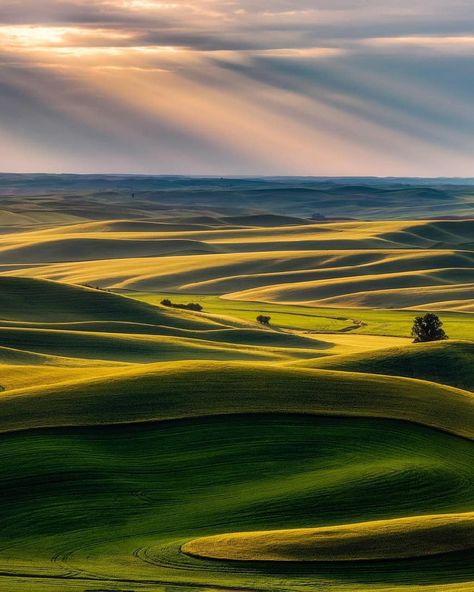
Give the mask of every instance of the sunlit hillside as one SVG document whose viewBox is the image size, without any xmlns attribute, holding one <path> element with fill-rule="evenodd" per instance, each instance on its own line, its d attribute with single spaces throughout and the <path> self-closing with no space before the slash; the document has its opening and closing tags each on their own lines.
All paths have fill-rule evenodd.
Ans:
<svg viewBox="0 0 474 592">
<path fill-rule="evenodd" d="M 474 225 L 466 212 L 471 199 L 469 187 L 407 186 L 398 190 L 387 181 L 367 181 L 365 187 L 300 180 L 299 192 L 284 180 L 246 180 L 226 188 L 221 180 L 139 179 L 133 200 L 125 192 L 123 180 L 99 183 L 92 178 L 10 177 L 0 219 L 0 592 L 231 592 L 297 592 L 321 590 L 340 592 L 470 592 L 474 587 Z M 413 318 L 428 311 L 438 314 L 449 339 L 428 343 L 412 343 Z M 416 216 L 405 215 L 413 196 L 417 196 Z M 349 202 L 345 216 L 336 199 Z"/>
</svg>

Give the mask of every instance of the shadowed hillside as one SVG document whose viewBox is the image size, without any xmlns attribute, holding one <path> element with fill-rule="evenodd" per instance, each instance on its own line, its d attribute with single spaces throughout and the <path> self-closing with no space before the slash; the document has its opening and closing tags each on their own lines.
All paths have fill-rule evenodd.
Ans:
<svg viewBox="0 0 474 592">
<path fill-rule="evenodd" d="M 207 328 L 212 325 L 212 321 L 189 314 L 177 315 L 166 309 L 152 306 L 106 292 L 80 286 L 74 286 L 56 282 L 26 278 L 1 276 L 0 281 L 0 309 L 3 320 L 14 321 L 47 322 L 63 322 L 100 320 L 105 321 L 124 321 L 168 325 L 192 329 Z"/>
<path fill-rule="evenodd" d="M 385 349 L 359 354 L 331 356 L 327 358 L 301 362 L 297 365 L 308 367 L 367 373 L 384 374 L 418 378 L 446 384 L 465 389 L 474 390 L 474 342 L 449 340 L 440 342 L 413 344 L 401 347 Z"/>
</svg>

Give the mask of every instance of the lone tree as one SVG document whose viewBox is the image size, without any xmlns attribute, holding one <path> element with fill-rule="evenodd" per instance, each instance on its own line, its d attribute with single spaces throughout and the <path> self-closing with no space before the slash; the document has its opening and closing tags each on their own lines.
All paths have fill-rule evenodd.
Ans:
<svg viewBox="0 0 474 592">
<path fill-rule="evenodd" d="M 443 323 L 435 313 L 428 313 L 423 316 L 416 317 L 412 329 L 412 334 L 415 343 L 422 342 L 427 342 L 443 340 L 448 338 L 445 332 L 442 328 Z"/>
<path fill-rule="evenodd" d="M 269 316 L 263 315 L 259 315 L 256 320 L 261 324 L 264 325 L 269 325 L 270 323 L 271 317 Z"/>
</svg>

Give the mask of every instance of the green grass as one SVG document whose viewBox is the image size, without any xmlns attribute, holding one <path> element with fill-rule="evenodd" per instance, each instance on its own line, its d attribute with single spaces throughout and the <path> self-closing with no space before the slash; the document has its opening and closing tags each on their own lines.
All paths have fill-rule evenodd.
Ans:
<svg viewBox="0 0 474 592">
<path fill-rule="evenodd" d="M 274 339 L 263 331 L 247 331 L 233 330 L 192 334 L 188 337 L 168 336 L 158 331 L 151 335 L 48 329 L 0 327 L 0 341 L 10 348 L 54 356 L 63 356 L 82 359 L 139 363 L 146 363 L 193 359 L 206 360 L 288 361 L 297 358 L 308 358 L 318 355 L 318 343 L 300 339 L 296 336 L 276 335 Z"/>
<path fill-rule="evenodd" d="M 173 591 L 171 584 L 184 584 L 180 591 L 207 585 L 230 589 L 296 591 L 321 588 L 347 592 L 357 590 L 416 590 L 418 586 L 431 584 L 442 590 L 444 584 L 459 584 L 474 579 L 474 556 L 472 552 L 406 561 L 291 566 L 264 564 L 257 566 L 193 559 L 180 553 L 180 545 L 198 537 L 233 531 L 326 526 L 425 514 L 468 511 L 474 504 L 474 443 L 415 425 L 374 419 L 249 416 L 236 416 L 131 426 L 46 430 L 5 435 L 0 440 L 0 483 L 2 494 L 0 509 L 0 590 L 27 590 L 33 592 L 103 590 L 136 590 Z"/>
<path fill-rule="evenodd" d="M 106 375 L 80 378 L 59 384 L 8 390 L 0 397 L 0 431 L 6 431 L 42 427 L 123 423 L 134 421 L 166 420 L 224 414 L 249 413 L 300 413 L 320 415 L 371 416 L 404 420 L 430 426 L 474 440 L 474 395 L 466 391 L 436 384 L 407 378 L 300 368 L 261 363 L 202 361 L 189 361 L 142 365 L 130 368 L 114 368 Z"/>
<path fill-rule="evenodd" d="M 253 323 L 155 306 L 105 291 L 29 278 L 0 277 L 0 304 L 3 317 L 0 321 L 0 339 L 4 352 L 0 352 L 0 359 L 33 360 L 38 363 L 46 362 L 44 355 L 49 356 L 138 363 L 188 359 L 247 360 L 263 360 L 286 361 L 293 358 L 306 358 L 318 355 L 318 350 L 331 347 L 329 344 L 282 332 L 269 331 Z"/>
<path fill-rule="evenodd" d="M 390 348 L 356 354 L 329 356 L 323 359 L 319 359 L 297 362 L 298 366 L 348 371 L 402 376 L 422 379 L 450 385 L 463 389 L 474 390 L 474 342 L 448 340 L 439 342 L 412 344 L 402 347 Z"/>
<path fill-rule="evenodd" d="M 214 296 L 194 294 L 145 293 L 126 291 L 127 296 L 152 304 L 158 304 L 164 298 L 169 298 L 178 303 L 194 301 L 203 305 L 204 311 L 216 315 L 229 315 L 247 321 L 255 321 L 257 314 L 269 314 L 272 318 L 272 326 L 305 331 L 330 332 L 343 331 L 354 327 L 353 320 L 361 321 L 366 324 L 354 330 L 359 335 L 382 335 L 404 337 L 409 337 L 414 318 L 419 314 L 425 314 L 416 311 L 342 308 L 315 308 L 307 306 L 252 302 L 233 301 Z M 455 339 L 474 339 L 474 315 L 469 313 L 441 312 L 439 314 L 444 323 L 445 329 L 449 337 Z"/>
<path fill-rule="evenodd" d="M 180 327 L 190 329 L 205 329 L 220 325 L 202 317 L 198 318 L 194 315 L 187 314 L 175 315 L 172 311 L 147 305 L 128 298 L 124 298 L 108 292 L 75 285 L 65 284 L 53 281 L 29 278 L 0 276 L 0 317 L 2 321 L 17 323 L 30 323 L 96 321 L 123 321 Z"/>
<path fill-rule="evenodd" d="M 250 532 L 237 532 L 198 538 L 189 542 L 182 546 L 182 551 L 193 557 L 236 561 L 311 562 L 357 561 L 378 560 L 407 559 L 444 554 L 459 551 L 468 551 L 474 549 L 474 512 L 403 517 L 395 519 L 369 521 L 346 525 L 327 526 L 312 528 L 269 530 Z"/>
</svg>

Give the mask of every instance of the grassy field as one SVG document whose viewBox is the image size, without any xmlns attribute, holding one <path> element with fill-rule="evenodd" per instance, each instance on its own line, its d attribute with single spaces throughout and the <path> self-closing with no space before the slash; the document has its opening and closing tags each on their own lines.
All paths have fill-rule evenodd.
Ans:
<svg viewBox="0 0 474 592">
<path fill-rule="evenodd" d="M 353 354 L 339 355 L 333 355 L 325 358 L 296 362 L 294 363 L 299 366 L 357 372 L 413 377 L 450 385 L 469 390 L 474 390 L 474 368 L 472 361 L 474 354 L 474 342 L 449 340 L 424 344 L 414 344 Z"/>
<path fill-rule="evenodd" d="M 397 419 L 429 426 L 468 438 L 474 438 L 474 396 L 472 392 L 435 383 L 401 377 L 311 369 L 256 362 L 181 361 L 175 362 L 140 365 L 129 368 L 112 368 L 107 374 L 100 369 L 97 376 L 83 377 L 52 384 L 6 390 L 0 398 L 0 432 L 41 427 L 56 427 L 72 425 L 94 425 L 124 423 L 135 421 L 162 421 L 200 416 L 242 413 L 297 413 L 321 415 L 361 416 Z"/>
<path fill-rule="evenodd" d="M 340 562 L 401 559 L 410 559 L 469 550 L 474 546 L 474 511 L 460 514 L 442 514 L 363 522 L 347 525 L 327 526 L 315 528 L 290 529 L 250 532 L 242 532 L 198 538 L 182 545 L 182 552 L 194 557 L 235 561 L 268 562 Z"/>
<path fill-rule="evenodd" d="M 399 562 L 300 564 L 297 568 L 278 564 L 233 564 L 189 558 L 180 552 L 180 545 L 201 536 L 243 530 L 314 527 L 409 516 L 465 512 L 473 507 L 474 447 L 468 441 L 420 427 L 385 420 L 289 417 L 239 416 L 131 426 L 40 431 L 5 435 L 0 442 L 0 481 L 2 485 L 0 566 L 3 576 L 10 573 L 10 590 L 86 590 L 173 590 L 167 586 L 182 583 L 184 591 L 197 585 L 200 590 L 302 590 L 328 587 L 337 591 L 421 589 L 425 585 L 459 584 L 458 591 L 474 576 L 472 551 Z"/>
<path fill-rule="evenodd" d="M 474 346 L 472 220 L 387 220 L 313 223 L 300 215 L 227 208 L 158 209 L 149 195 L 130 205 L 121 194 L 92 198 L 72 193 L 63 209 L 45 177 L 45 194 L 32 200 L 30 213 L 13 197 L 0 218 L 0 318 L 0 592 L 319 592 L 474 592 Z M 450 340 L 430 344 L 413 344 L 409 333 L 418 310 L 438 310 Z M 165 297 L 176 303 L 199 302 L 203 313 L 160 306 Z M 260 313 L 272 317 L 268 327 L 255 322 Z"/>
<path fill-rule="evenodd" d="M 402 337 L 409 337 L 414 317 L 422 313 L 416 311 L 350 308 L 335 308 L 288 305 L 265 302 L 244 302 L 224 299 L 214 295 L 167 293 L 143 293 L 126 291 L 127 296 L 152 304 L 158 304 L 166 297 L 177 303 L 199 302 L 209 314 L 232 316 L 247 321 L 254 321 L 259 314 L 267 314 L 271 316 L 273 326 L 292 330 L 322 332 L 353 332 L 362 335 L 372 335 Z M 474 335 L 474 314 L 445 311 L 439 313 L 443 321 L 446 332 L 452 339 L 472 339 Z"/>
</svg>

